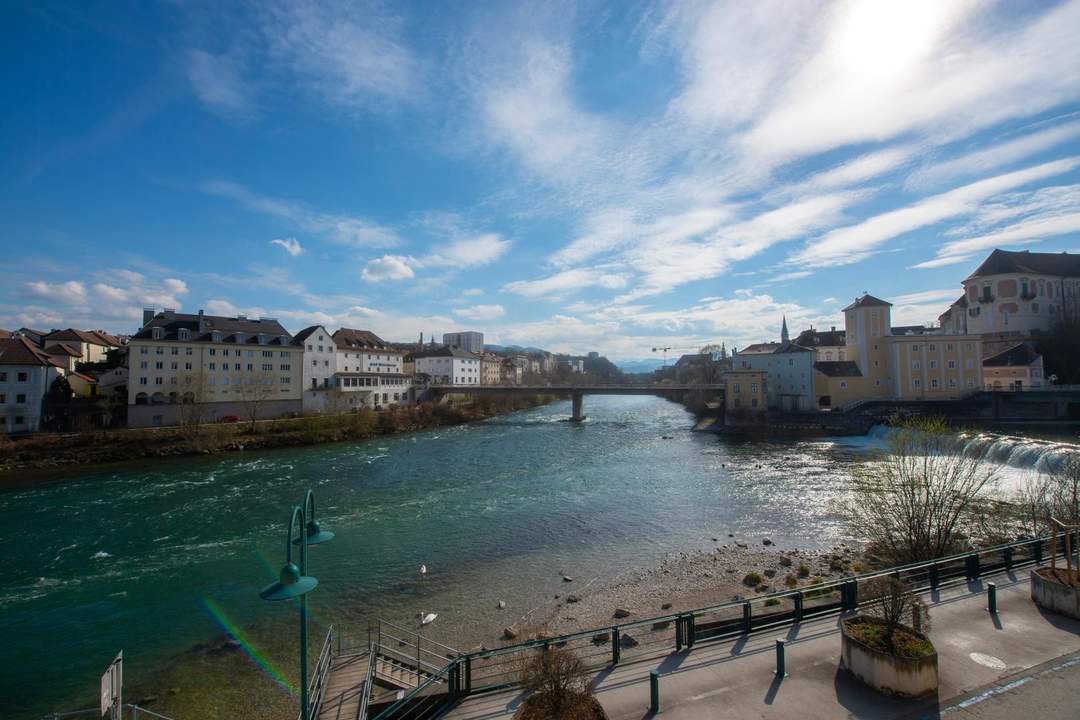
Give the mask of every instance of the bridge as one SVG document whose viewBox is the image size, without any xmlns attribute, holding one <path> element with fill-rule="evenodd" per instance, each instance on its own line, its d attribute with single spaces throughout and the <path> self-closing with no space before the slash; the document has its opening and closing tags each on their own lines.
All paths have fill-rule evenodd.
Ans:
<svg viewBox="0 0 1080 720">
<path fill-rule="evenodd" d="M 712 384 L 683 384 L 626 385 L 606 384 L 558 385 L 463 385 L 433 384 L 427 386 L 427 390 L 437 396 L 453 394 L 482 395 L 535 395 L 544 394 L 572 398 L 572 421 L 579 422 L 585 419 L 583 412 L 583 400 L 585 395 L 657 395 L 663 397 L 668 397 L 692 391 L 700 391 L 722 393 L 724 385 L 718 383 Z"/>
</svg>

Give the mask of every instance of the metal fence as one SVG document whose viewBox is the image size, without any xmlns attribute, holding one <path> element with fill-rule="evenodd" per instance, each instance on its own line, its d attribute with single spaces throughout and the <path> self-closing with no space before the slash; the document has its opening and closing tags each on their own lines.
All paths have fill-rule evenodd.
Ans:
<svg viewBox="0 0 1080 720">
<path fill-rule="evenodd" d="M 958 584 L 977 583 L 981 576 L 1043 563 L 1050 556 L 1046 537 L 1020 541 L 946 557 L 817 583 L 799 588 L 677 613 L 673 613 L 550 638 L 541 638 L 490 650 L 460 654 L 429 680 L 375 716 L 374 720 L 418 718 L 464 696 L 518 686 L 521 668 L 528 659 L 546 648 L 568 648 L 592 671 L 630 661 L 658 656 L 665 650 L 682 651 L 699 643 L 712 642 L 786 626 L 805 620 L 857 609 L 868 582 L 890 575 L 908 583 L 914 591 L 933 591 Z M 447 684 L 441 694 L 434 695 L 435 683 Z"/>
<path fill-rule="evenodd" d="M 172 718 L 128 702 L 122 707 L 127 713 L 126 717 L 132 720 L 140 720 L 140 718 L 150 718 L 156 720 L 172 720 Z M 80 710 L 57 713 L 51 713 L 42 717 L 42 720 L 62 720 L 66 718 L 101 718 L 100 708 L 94 707 Z M 123 711 L 121 714 L 124 717 Z"/>
</svg>

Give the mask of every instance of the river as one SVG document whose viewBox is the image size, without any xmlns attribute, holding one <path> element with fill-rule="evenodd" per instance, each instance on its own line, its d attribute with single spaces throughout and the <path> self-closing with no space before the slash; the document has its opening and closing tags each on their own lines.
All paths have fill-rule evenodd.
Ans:
<svg viewBox="0 0 1080 720">
<path fill-rule="evenodd" d="M 143 683 L 194 645 L 233 629 L 267 673 L 295 678 L 296 608 L 258 600 L 258 589 L 274 579 L 284 559 L 284 531 L 290 509 L 310 486 L 317 494 L 319 521 L 337 538 L 310 551 L 310 571 L 321 583 L 311 596 L 312 634 L 317 637 L 331 623 L 359 631 L 376 616 L 409 624 L 419 611 L 439 613 L 431 634 L 452 643 L 497 630 L 561 590 L 563 573 L 580 582 L 603 582 L 628 569 L 654 566 L 665 554 L 708 547 L 729 533 L 758 545 L 766 535 L 781 547 L 828 547 L 843 538 L 841 522 L 827 508 L 874 439 L 737 442 L 689 432 L 694 420 L 681 406 L 654 397 L 589 397 L 585 424 L 567 423 L 568 403 L 563 402 L 469 425 L 355 443 L 149 462 L 67 475 L 64 479 L 0 493 L 0 539 L 6 552 L 0 592 L 0 696 L 7 698 L 3 717 L 26 718 L 95 704 L 98 676 L 118 650 L 124 649 L 127 684 Z M 511 607 L 502 613 L 495 608 L 500 599 Z"/>
</svg>

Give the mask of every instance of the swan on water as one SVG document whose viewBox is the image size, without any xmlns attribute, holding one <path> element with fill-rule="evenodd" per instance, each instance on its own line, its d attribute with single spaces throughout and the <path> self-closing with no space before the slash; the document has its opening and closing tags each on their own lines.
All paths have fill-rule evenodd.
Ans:
<svg viewBox="0 0 1080 720">
<path fill-rule="evenodd" d="M 420 575 L 422 576 L 426 575 L 427 571 L 426 564 L 421 564 L 420 568 L 419 569 Z"/>
<path fill-rule="evenodd" d="M 433 622 L 437 617 L 437 613 L 429 613 L 425 614 L 421 611 L 418 616 L 421 626 L 427 625 Z"/>
</svg>

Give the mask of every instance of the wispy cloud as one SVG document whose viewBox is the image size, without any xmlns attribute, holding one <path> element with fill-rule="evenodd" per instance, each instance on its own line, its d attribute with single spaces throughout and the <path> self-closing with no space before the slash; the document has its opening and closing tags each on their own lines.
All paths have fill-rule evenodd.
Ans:
<svg viewBox="0 0 1080 720">
<path fill-rule="evenodd" d="M 361 277 L 365 280 L 371 282 L 381 282 L 389 280 L 401 280 L 413 278 L 415 274 L 407 257 L 392 255 L 385 255 L 380 258 L 369 261 L 362 270 Z"/>
<path fill-rule="evenodd" d="M 295 257 L 300 255 L 303 251 L 301 243 L 294 238 L 276 239 L 270 240 L 270 244 L 280 246 L 291 256 Z"/>
<path fill-rule="evenodd" d="M 578 268 L 557 273 L 541 279 L 528 281 L 514 281 L 502 286 L 504 291 L 530 298 L 545 298 L 554 299 L 559 296 L 574 293 L 592 287 L 598 287 L 606 289 L 617 289 L 625 286 L 628 280 L 624 275 L 593 269 Z"/>
<path fill-rule="evenodd" d="M 287 220 L 308 231 L 320 234 L 337 243 L 361 247 L 386 247 L 398 244 L 399 238 L 396 232 L 389 228 L 356 216 L 317 211 L 300 201 L 263 195 L 253 191 L 241 184 L 222 180 L 209 180 L 202 183 L 200 187 L 206 193 L 235 201 L 251 211 Z"/>
<path fill-rule="evenodd" d="M 463 318 L 478 321 L 488 321 L 497 319 L 506 315 L 506 310 L 504 306 L 500 304 L 482 304 L 461 308 L 454 310 L 454 314 Z"/>
</svg>

